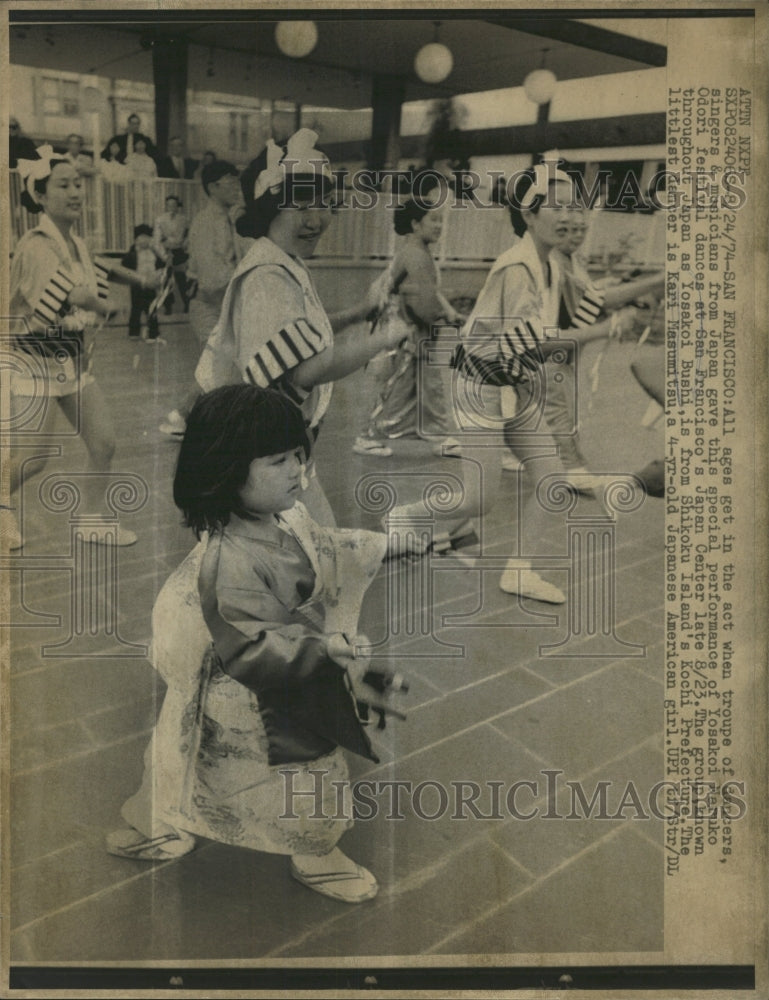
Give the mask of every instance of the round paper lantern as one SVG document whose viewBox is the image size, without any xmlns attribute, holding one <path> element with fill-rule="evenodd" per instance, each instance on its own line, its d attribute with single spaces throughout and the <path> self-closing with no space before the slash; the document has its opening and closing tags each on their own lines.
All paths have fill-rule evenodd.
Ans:
<svg viewBox="0 0 769 1000">
<path fill-rule="evenodd" d="M 318 32 L 315 22 L 298 20 L 296 21 L 284 21 L 278 22 L 275 31 L 276 44 L 283 54 L 293 58 L 301 58 L 307 56 L 316 46 L 318 39 Z"/>
<path fill-rule="evenodd" d="M 453 57 L 451 51 L 444 45 L 438 42 L 433 42 L 422 47 L 416 55 L 414 66 L 416 74 L 425 83 L 439 83 L 446 79 L 453 67 Z"/>
<path fill-rule="evenodd" d="M 538 69 L 529 73 L 524 80 L 523 87 L 526 95 L 529 100 L 538 105 L 547 104 L 552 98 L 556 90 L 557 79 L 554 73 L 546 69 Z"/>
</svg>

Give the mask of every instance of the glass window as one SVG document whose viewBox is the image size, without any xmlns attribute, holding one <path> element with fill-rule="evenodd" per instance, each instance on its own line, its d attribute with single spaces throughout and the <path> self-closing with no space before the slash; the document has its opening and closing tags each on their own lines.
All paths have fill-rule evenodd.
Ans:
<svg viewBox="0 0 769 1000">
<path fill-rule="evenodd" d="M 62 110 L 64 115 L 69 116 L 77 116 L 79 113 L 79 85 L 77 81 L 62 80 Z"/>
</svg>

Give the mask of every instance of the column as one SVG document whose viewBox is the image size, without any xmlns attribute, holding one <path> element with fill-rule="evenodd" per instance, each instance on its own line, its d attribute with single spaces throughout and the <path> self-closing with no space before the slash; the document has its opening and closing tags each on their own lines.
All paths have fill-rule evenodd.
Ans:
<svg viewBox="0 0 769 1000">
<path fill-rule="evenodd" d="M 375 74 L 372 80 L 372 102 L 373 112 L 371 141 L 370 168 L 375 170 L 388 169 L 397 169 L 400 158 L 400 135 L 401 107 L 405 97 L 405 77 L 382 74 Z"/>
<path fill-rule="evenodd" d="M 156 145 L 163 155 L 167 151 L 169 138 L 177 135 L 187 142 L 187 104 L 186 99 L 188 56 L 187 41 L 178 38 L 156 39 L 152 47 L 153 75 L 155 93 Z"/>
</svg>

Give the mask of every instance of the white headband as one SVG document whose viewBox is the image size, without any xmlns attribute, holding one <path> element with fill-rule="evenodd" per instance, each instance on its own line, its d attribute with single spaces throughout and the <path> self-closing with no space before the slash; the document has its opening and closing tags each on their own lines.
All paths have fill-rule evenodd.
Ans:
<svg viewBox="0 0 769 1000">
<path fill-rule="evenodd" d="M 51 145 L 42 145 L 35 150 L 40 158 L 36 160 L 22 159 L 17 160 L 17 169 L 31 198 L 39 204 L 39 196 L 34 189 L 35 181 L 44 179 L 51 174 L 51 159 L 56 155 Z"/>
<path fill-rule="evenodd" d="M 307 128 L 301 128 L 288 139 L 285 153 L 271 138 L 267 142 L 267 161 L 265 169 L 257 176 L 254 186 L 254 200 L 258 199 L 269 189 L 273 194 L 278 192 L 290 174 L 317 176 L 332 180 L 330 164 L 325 154 L 314 148 L 318 137 L 317 133 Z"/>
<path fill-rule="evenodd" d="M 537 196 L 547 197 L 550 183 L 564 181 L 571 184 L 571 179 L 568 174 L 556 168 L 552 159 L 534 166 L 534 180 L 520 201 L 521 210 L 529 208 Z"/>
</svg>

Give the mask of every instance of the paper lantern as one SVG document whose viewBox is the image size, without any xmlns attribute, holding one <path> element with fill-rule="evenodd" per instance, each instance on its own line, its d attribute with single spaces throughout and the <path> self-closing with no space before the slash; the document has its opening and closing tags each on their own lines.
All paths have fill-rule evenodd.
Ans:
<svg viewBox="0 0 769 1000">
<path fill-rule="evenodd" d="M 538 106 L 550 102 L 556 90 L 557 79 L 554 73 L 546 69 L 538 69 L 529 73 L 524 80 L 523 87 L 527 98 Z"/>
<path fill-rule="evenodd" d="M 311 21 L 296 20 L 278 22 L 275 31 L 276 44 L 282 53 L 293 58 L 301 58 L 307 56 L 316 46 L 318 39 L 318 31 L 315 22 Z"/>
<path fill-rule="evenodd" d="M 451 51 L 444 45 L 438 42 L 433 42 L 423 46 L 416 55 L 414 66 L 417 75 L 424 83 L 439 83 L 446 79 L 453 67 L 453 57 Z"/>
</svg>

